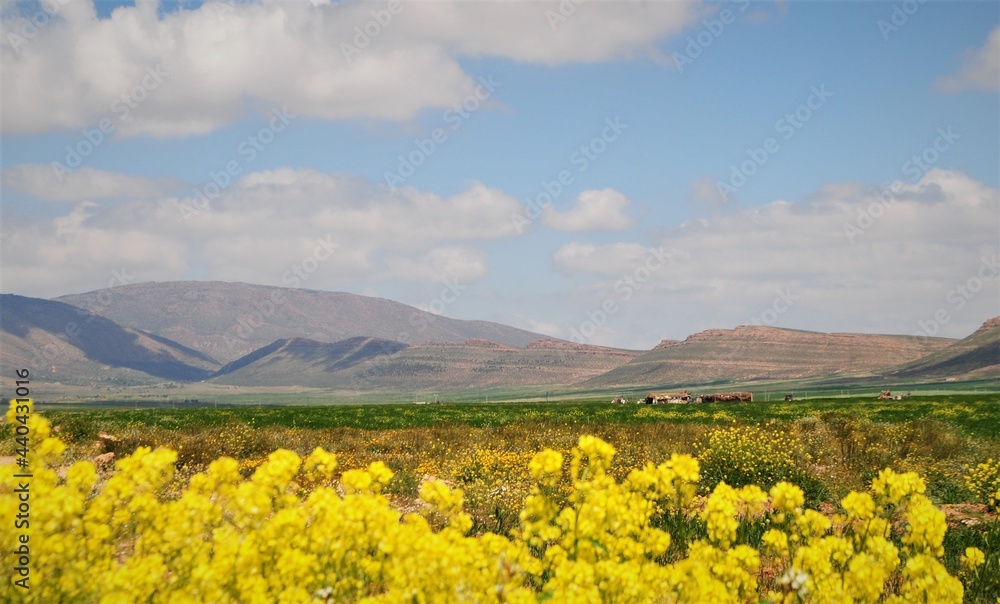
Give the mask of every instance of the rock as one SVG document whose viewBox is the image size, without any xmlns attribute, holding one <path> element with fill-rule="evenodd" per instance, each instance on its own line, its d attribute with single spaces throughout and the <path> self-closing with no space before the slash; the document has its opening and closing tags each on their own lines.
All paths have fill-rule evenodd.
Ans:
<svg viewBox="0 0 1000 604">
<path fill-rule="evenodd" d="M 93 462 L 98 469 L 103 469 L 110 465 L 115 458 L 115 452 L 108 452 L 97 456 L 94 458 Z"/>
</svg>

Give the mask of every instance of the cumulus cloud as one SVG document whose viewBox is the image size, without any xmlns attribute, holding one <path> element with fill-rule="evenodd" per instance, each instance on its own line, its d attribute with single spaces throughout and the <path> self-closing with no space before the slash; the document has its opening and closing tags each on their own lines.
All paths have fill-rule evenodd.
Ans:
<svg viewBox="0 0 1000 604">
<path fill-rule="evenodd" d="M 181 188 L 182 183 L 174 179 L 150 179 L 90 168 L 80 168 L 57 177 L 51 166 L 38 164 L 20 164 L 0 171 L 0 181 L 4 186 L 18 189 L 39 200 L 76 202 L 85 200 L 122 198 L 145 199 L 164 196 Z"/>
<path fill-rule="evenodd" d="M 98 204 L 83 202 L 65 215 L 48 222 L 35 222 L 22 219 L 5 220 L 6 232 L 2 240 L 3 269 L 2 288 L 7 292 L 45 297 L 97 289 L 127 282 L 175 279 L 189 268 L 191 253 L 185 242 L 169 235 L 152 232 L 140 226 L 96 224 L 94 220 L 103 210 Z"/>
<path fill-rule="evenodd" d="M 689 188 L 687 197 L 690 202 L 697 204 L 702 204 L 716 207 L 726 205 L 732 201 L 732 197 L 725 194 L 720 190 L 716 180 L 710 176 L 705 176 L 692 182 Z"/>
<path fill-rule="evenodd" d="M 662 266 L 687 258 L 687 253 L 674 247 L 660 246 L 649 246 L 638 243 L 623 242 L 604 245 L 585 244 L 571 242 L 558 248 L 553 256 L 553 262 L 556 268 L 564 272 L 587 272 L 605 276 L 616 276 L 633 272 L 640 267 L 656 266 L 658 271 Z"/>
<path fill-rule="evenodd" d="M 482 250 L 457 247 L 439 247 L 417 257 L 405 256 L 394 256 L 385 260 L 386 270 L 381 276 L 382 279 L 396 279 L 406 281 L 435 282 L 455 282 L 464 283 L 482 278 L 487 272 Z"/>
<path fill-rule="evenodd" d="M 481 250 L 454 242 L 498 239 L 518 235 L 508 216 L 521 205 L 510 196 L 476 182 L 456 195 L 444 197 L 407 187 L 394 192 L 354 176 L 293 169 L 280 169 L 247 174 L 207 205 L 194 205 L 189 197 L 167 197 L 105 206 L 85 201 L 55 219 L 13 217 L 8 236 L 3 239 L 3 289 L 27 295 L 49 296 L 104 287 L 110 270 L 128 269 L 139 281 L 181 279 L 191 277 L 335 290 L 351 280 L 398 280 L 439 282 L 449 279 L 473 281 L 487 272 Z"/>
<path fill-rule="evenodd" d="M 551 206 L 546 207 L 542 215 L 542 223 L 555 230 L 570 231 L 622 230 L 632 226 L 635 221 L 625 213 L 631 202 L 619 192 L 613 189 L 583 191 L 578 197 L 574 207 L 564 212 L 559 212 Z"/>
<path fill-rule="evenodd" d="M 935 87 L 944 92 L 952 93 L 967 90 L 985 90 L 996 91 L 1000 90 L 1000 25 L 990 33 L 983 47 L 967 50 L 961 69 L 957 74 L 943 77 L 935 81 Z"/>
<path fill-rule="evenodd" d="M 535 320 L 527 319 L 527 329 L 534 332 L 556 338 L 564 338 L 565 335 L 561 327 L 553 323 L 537 321 Z"/>
<path fill-rule="evenodd" d="M 655 44 L 669 34 L 674 34 L 703 14 L 697 3 L 635 0 L 588 2 L 570 7 L 563 1 L 514 1 L 507 2 L 432 2 L 414 3 L 416 10 L 409 14 L 405 27 L 407 36 L 443 43 L 457 55 L 506 57 L 521 62 L 555 65 L 576 62 L 592 63 L 640 57 L 661 57 Z"/>
<path fill-rule="evenodd" d="M 810 317 L 809 324 L 830 324 L 835 329 L 885 331 L 890 324 L 900 333 L 916 333 L 919 321 L 944 308 L 954 319 L 947 329 L 951 335 L 967 335 L 986 317 L 997 314 L 999 275 L 996 218 L 1000 210 L 1000 192 L 956 171 L 933 169 L 915 184 L 896 183 L 894 192 L 848 183 L 825 187 L 810 198 L 795 202 L 779 200 L 763 206 L 718 215 L 658 233 L 650 246 L 626 242 L 599 245 L 571 241 L 553 253 L 553 262 L 560 270 L 591 273 L 596 279 L 579 291 L 597 309 L 605 298 L 622 305 L 625 297 L 632 316 L 655 316 L 665 308 L 691 316 L 706 317 L 707 327 L 752 323 L 783 292 L 796 298 L 793 307 L 778 326 L 794 325 L 795 317 Z M 663 267 L 649 275 L 642 271 L 652 248 L 675 252 Z M 974 277 L 984 279 L 982 293 L 960 302 L 953 289 Z"/>
<path fill-rule="evenodd" d="M 522 62 L 556 65 L 571 62 L 596 62 L 656 55 L 656 43 L 698 17 L 699 11 L 690 2 L 591 2 L 577 7 L 565 21 L 552 26 L 546 12 L 561 10 L 558 2 L 404 2 L 395 15 L 388 12 L 386 2 L 327 3 L 211 0 L 189 10 L 161 11 L 156 0 L 138 0 L 135 5 L 116 8 L 108 18 L 98 18 L 91 1 L 67 3 L 30 37 L 23 34 L 25 19 L 12 16 L 0 24 L 4 44 L 0 53 L 5 98 L 1 111 L 3 133 L 23 134 L 89 127 L 104 119 L 111 120 L 117 135 L 183 136 L 208 133 L 250 112 L 284 106 L 292 114 L 325 119 L 409 120 L 424 109 L 451 107 L 473 91 L 477 74 L 466 74 L 458 60 L 463 57 L 500 57 Z"/>
</svg>

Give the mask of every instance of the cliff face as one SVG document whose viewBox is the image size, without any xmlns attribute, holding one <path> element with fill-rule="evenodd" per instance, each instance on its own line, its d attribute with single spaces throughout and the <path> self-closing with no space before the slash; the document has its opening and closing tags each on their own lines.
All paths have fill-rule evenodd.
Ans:
<svg viewBox="0 0 1000 604">
<path fill-rule="evenodd" d="M 880 371 L 919 359 L 955 342 L 949 339 L 906 336 L 837 333 L 831 334 L 760 326 L 740 326 L 733 329 L 711 329 L 691 335 L 682 342 L 665 340 L 649 352 L 606 374 L 584 382 L 589 386 L 632 386 L 681 385 L 720 382 L 858 375 L 871 375 Z"/>
</svg>

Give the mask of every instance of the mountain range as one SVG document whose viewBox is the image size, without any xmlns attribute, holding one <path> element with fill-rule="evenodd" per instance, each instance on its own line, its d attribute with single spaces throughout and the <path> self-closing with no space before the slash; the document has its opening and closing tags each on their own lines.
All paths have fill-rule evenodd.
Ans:
<svg viewBox="0 0 1000 604">
<path fill-rule="evenodd" d="M 956 341 L 950 339 L 912 336 L 835 333 L 831 334 L 763 326 L 739 326 L 734 329 L 711 329 L 690 336 L 683 341 L 663 341 L 652 350 L 607 373 L 589 380 L 584 384 L 598 386 L 624 386 L 634 384 L 654 384 L 709 383 L 734 381 L 789 380 L 819 377 L 878 375 L 896 366 L 916 361 L 948 347 Z"/>
<path fill-rule="evenodd" d="M 36 380 L 75 392 L 204 384 L 221 388 L 323 389 L 345 393 L 419 392 L 467 392 L 483 389 L 546 388 L 597 391 L 820 379 L 890 380 L 911 382 L 995 379 L 1000 375 L 1000 317 L 994 317 L 965 339 L 846 333 L 824 333 L 760 326 L 701 331 L 681 341 L 665 340 L 649 351 L 625 350 L 563 341 L 496 323 L 451 319 L 388 300 L 351 294 L 217 282 L 169 282 L 134 284 L 49 300 L 7 294 L 0 296 L 0 361 L 5 368 L 30 367 Z"/>
<path fill-rule="evenodd" d="M 469 339 L 483 339 L 521 348 L 542 335 L 487 321 L 464 321 L 441 316 L 390 300 L 347 293 L 220 282 L 153 282 L 127 285 L 82 294 L 61 296 L 58 301 L 91 310 L 123 326 L 157 334 L 210 356 L 224 365 L 280 339 L 300 337 L 330 342 L 361 336 L 410 343 L 433 341 L 460 342 Z"/>
</svg>

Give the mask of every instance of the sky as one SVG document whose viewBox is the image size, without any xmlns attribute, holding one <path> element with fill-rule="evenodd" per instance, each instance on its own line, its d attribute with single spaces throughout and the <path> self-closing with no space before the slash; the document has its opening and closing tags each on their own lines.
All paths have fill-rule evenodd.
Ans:
<svg viewBox="0 0 1000 604">
<path fill-rule="evenodd" d="M 1000 4 L 994 2 L 846 1 L 721 2 L 565 0 L 560 2 L 471 0 L 122 2 L 0 0 L 0 292 L 47 298 L 146 281 L 217 280 L 346 292 L 388 298 L 453 318 L 489 320 L 584 343 L 640 349 L 707 329 L 752 324 L 807 330 L 965 337 L 1000 310 Z"/>
</svg>

